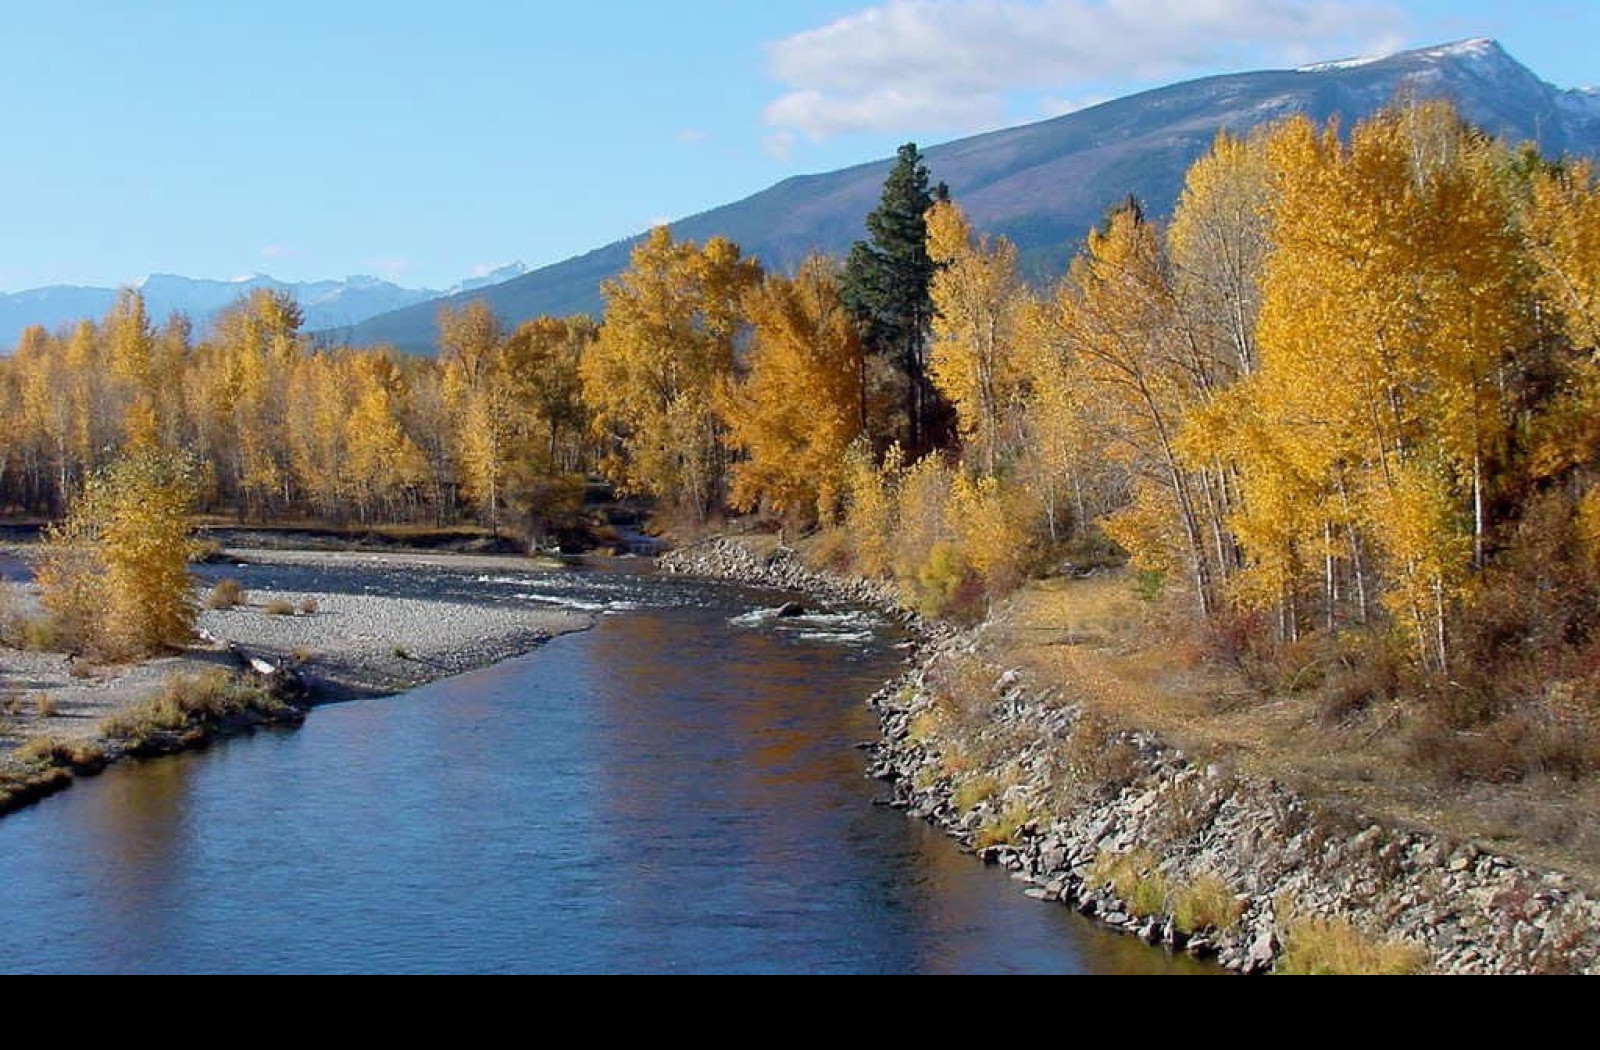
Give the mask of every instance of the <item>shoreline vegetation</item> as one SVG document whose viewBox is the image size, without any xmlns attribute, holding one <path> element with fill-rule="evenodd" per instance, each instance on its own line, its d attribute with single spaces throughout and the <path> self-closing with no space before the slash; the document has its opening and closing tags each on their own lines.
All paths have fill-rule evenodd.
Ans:
<svg viewBox="0 0 1600 1050">
<path fill-rule="evenodd" d="M 869 773 L 889 786 L 888 804 L 936 825 L 985 862 L 1002 865 L 1027 884 L 1027 896 L 1058 901 L 1154 944 L 1211 957 L 1245 973 L 1414 972 L 1600 972 L 1600 907 L 1591 880 L 1517 855 L 1516 844 L 1458 832 L 1449 819 L 1413 808 L 1395 816 L 1395 795 L 1375 814 L 1330 779 L 1284 778 L 1297 757 L 1271 742 L 1223 746 L 1215 739 L 1182 748 L 1148 724 L 1162 719 L 1130 698 L 1144 689 L 1121 639 L 1105 638 L 1105 623 L 1038 623 L 1039 608 L 1063 588 L 1131 593 L 1134 581 L 1123 572 L 1026 588 L 975 627 L 962 630 L 905 613 L 900 595 L 879 583 L 811 567 L 799 553 L 766 537 L 710 538 L 663 555 L 662 570 L 807 591 L 829 598 L 863 602 L 907 616 L 923 640 L 910 671 L 871 697 L 882 727 Z M 1193 683 L 1177 704 L 1206 693 L 1226 704 L 1228 683 L 1209 679 Z M 1073 653 L 1069 665 L 1055 660 L 1061 649 Z M 1156 654 L 1177 668 L 1174 653 Z"/>
<path fill-rule="evenodd" d="M 257 591 L 224 608 L 206 608 L 198 614 L 196 642 L 175 653 L 130 663 L 96 663 L 59 653 L 0 647 L 0 815 L 68 786 L 75 775 L 93 775 L 111 761 L 201 747 L 213 739 L 267 725 L 297 725 L 311 706 L 361 697 L 388 695 L 532 651 L 549 638 L 590 626 L 592 617 L 571 611 L 515 608 L 386 595 L 355 595 L 309 590 L 293 592 Z M 408 566 L 462 572 L 550 570 L 552 562 L 524 557 L 429 552 L 228 548 L 220 556 L 237 561 L 307 567 Z M 28 589 L 11 584 L 13 600 L 35 601 Z M 31 555 L 28 547 L 11 546 L 4 551 L 14 557 Z M 209 586 L 194 589 L 196 601 L 206 603 Z"/>
</svg>

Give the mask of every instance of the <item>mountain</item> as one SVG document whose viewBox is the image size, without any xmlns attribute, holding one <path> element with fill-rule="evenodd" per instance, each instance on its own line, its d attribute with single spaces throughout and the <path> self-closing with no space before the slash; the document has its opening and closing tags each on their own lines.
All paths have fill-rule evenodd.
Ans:
<svg viewBox="0 0 1600 1050">
<path fill-rule="evenodd" d="M 158 323 L 174 311 L 183 311 L 202 329 L 216 312 L 257 287 L 292 293 L 305 311 L 305 325 L 308 330 L 348 327 L 373 316 L 438 297 L 442 292 L 428 289 L 408 289 L 372 276 L 352 276 L 339 280 L 292 283 L 261 275 L 230 281 L 191 278 L 169 274 L 152 274 L 136 285 L 146 299 L 147 312 Z M 24 328 L 38 324 L 50 329 L 86 318 L 98 319 L 108 311 L 118 295 L 117 288 L 52 286 L 0 294 L 0 348 L 13 347 Z M 492 275 L 463 283 L 451 291 L 485 286 Z M 519 263 L 503 270 L 505 279 L 522 272 Z"/>
<path fill-rule="evenodd" d="M 1349 125 L 1400 95 L 1451 98 L 1467 118 L 1489 131 L 1515 141 L 1534 140 L 1549 154 L 1600 153 L 1600 92 L 1558 89 L 1542 81 L 1491 40 L 1477 39 L 1372 58 L 1351 59 L 1292 69 L 1214 76 L 1139 93 L 1045 121 L 966 138 L 929 148 L 924 153 L 935 180 L 944 180 L 979 228 L 1012 238 L 1031 277 L 1046 279 L 1062 272 L 1080 240 L 1111 206 L 1131 192 L 1155 215 L 1170 214 L 1186 170 L 1222 128 L 1237 132 L 1300 111 L 1320 121 L 1337 114 Z M 842 255 L 863 233 L 864 216 L 875 206 L 892 160 L 885 159 L 837 171 L 790 178 L 746 199 L 671 223 L 675 237 L 699 241 L 717 234 L 730 238 L 771 268 L 790 269 L 812 249 Z M 373 317 L 338 334 L 358 344 L 386 342 L 411 351 L 431 352 L 435 338 L 434 317 L 441 304 L 483 297 L 510 324 L 544 313 L 600 312 L 599 283 L 626 268 L 634 237 L 494 285 Z"/>
<path fill-rule="evenodd" d="M 465 279 L 455 285 L 444 294 L 448 296 L 480 289 L 495 285 L 522 275 L 528 272 L 528 268 L 521 260 L 490 269 L 485 273 Z"/>
</svg>

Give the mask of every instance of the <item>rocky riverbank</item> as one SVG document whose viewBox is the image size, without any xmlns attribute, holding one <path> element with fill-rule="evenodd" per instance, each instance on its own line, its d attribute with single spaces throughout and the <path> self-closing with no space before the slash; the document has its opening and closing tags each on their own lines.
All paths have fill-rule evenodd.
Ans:
<svg viewBox="0 0 1600 1050">
<path fill-rule="evenodd" d="M 890 784 L 890 803 L 944 829 L 988 862 L 1002 864 L 1028 883 L 1028 895 L 1060 902 L 1152 942 L 1207 955 L 1238 971 L 1344 969 L 1492 973 L 1556 971 L 1600 973 L 1600 904 L 1567 875 L 1533 868 L 1478 844 L 1454 841 L 1424 829 L 1388 826 L 1314 802 L 1273 781 L 1240 775 L 1218 763 L 1199 764 L 1152 733 L 1111 727 L 1086 709 L 1072 682 L 1041 682 L 993 662 L 980 643 L 983 627 L 970 632 L 929 631 L 915 668 L 872 698 L 883 729 L 870 772 Z M 669 571 L 692 572 L 882 606 L 894 600 L 884 587 L 809 570 L 789 551 L 761 555 L 735 542 L 714 539 L 671 556 Z"/>
<path fill-rule="evenodd" d="M 798 591 L 831 602 L 865 606 L 899 620 L 924 637 L 941 637 L 950 633 L 944 624 L 926 620 L 905 608 L 896 589 L 890 584 L 808 567 L 795 550 L 777 543 L 763 552 L 754 541 L 739 541 L 717 536 L 663 553 L 656 562 L 660 572 L 728 580 L 752 586 Z"/>
</svg>

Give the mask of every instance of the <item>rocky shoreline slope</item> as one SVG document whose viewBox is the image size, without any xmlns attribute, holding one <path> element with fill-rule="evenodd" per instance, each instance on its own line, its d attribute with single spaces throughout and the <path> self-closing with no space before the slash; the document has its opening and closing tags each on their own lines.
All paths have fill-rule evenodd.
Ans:
<svg viewBox="0 0 1600 1050">
<path fill-rule="evenodd" d="M 1422 830 L 1390 827 L 1318 804 L 1273 781 L 1244 777 L 1215 764 L 1199 764 L 1149 732 L 1111 728 L 1086 711 L 1066 683 L 1034 682 L 1019 670 L 995 666 L 983 653 L 975 631 L 927 630 L 915 667 L 871 698 L 883 728 L 869 772 L 890 784 L 891 804 L 940 827 L 988 862 L 1002 864 L 1027 883 L 1029 896 L 1061 902 L 1149 941 L 1209 956 L 1240 972 L 1349 966 L 1456 973 L 1600 972 L 1600 904 L 1565 874 L 1538 870 L 1486 848 Z M 809 569 L 784 548 L 762 557 L 734 540 L 716 539 L 663 556 L 663 570 L 801 590 L 832 600 L 894 607 L 895 595 L 882 585 Z"/>
</svg>

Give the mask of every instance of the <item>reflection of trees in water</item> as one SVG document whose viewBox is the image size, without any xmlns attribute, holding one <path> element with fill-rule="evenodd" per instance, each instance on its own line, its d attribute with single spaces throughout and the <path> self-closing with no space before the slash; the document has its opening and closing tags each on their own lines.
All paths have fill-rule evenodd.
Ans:
<svg viewBox="0 0 1600 1050">
<path fill-rule="evenodd" d="M 113 958 L 124 945 L 165 942 L 178 935 L 171 922 L 171 913 L 184 907 L 189 890 L 188 871 L 196 856 L 191 784 L 195 761 L 205 761 L 204 753 L 173 756 L 113 767 L 84 790 L 85 810 L 77 815 L 91 830 L 74 836 L 78 848 L 64 852 L 58 861 L 67 868 L 62 877 L 85 883 L 85 897 L 96 904 L 95 920 L 87 924 L 82 935 L 103 941 Z"/>
</svg>

